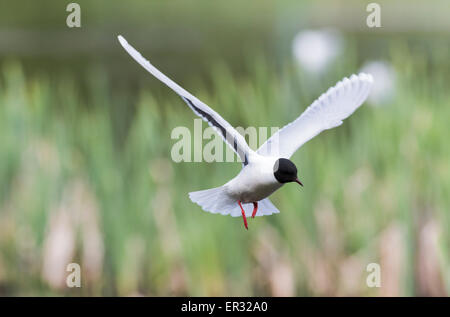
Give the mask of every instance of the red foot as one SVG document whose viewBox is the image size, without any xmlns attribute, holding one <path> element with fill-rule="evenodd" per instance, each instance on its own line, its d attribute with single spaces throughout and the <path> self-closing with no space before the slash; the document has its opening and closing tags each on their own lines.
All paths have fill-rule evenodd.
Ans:
<svg viewBox="0 0 450 317">
<path fill-rule="evenodd" d="M 252 218 L 254 218 L 257 212 L 258 208 L 258 202 L 253 202 L 254 207 L 252 215 Z"/>
<path fill-rule="evenodd" d="M 242 206 L 240 201 L 238 201 L 238 203 L 240 207 L 242 212 L 242 216 L 244 221 L 244 225 L 247 230 L 248 230 L 247 220 L 246 217 L 245 212 Z"/>
</svg>

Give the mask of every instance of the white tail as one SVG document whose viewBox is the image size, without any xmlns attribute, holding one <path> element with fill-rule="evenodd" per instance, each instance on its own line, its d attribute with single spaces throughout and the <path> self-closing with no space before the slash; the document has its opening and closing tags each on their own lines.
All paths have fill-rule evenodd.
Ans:
<svg viewBox="0 0 450 317">
<path fill-rule="evenodd" d="M 203 210 L 215 214 L 220 213 L 218 214 L 227 215 L 229 214 L 233 217 L 238 217 L 242 215 L 238 202 L 229 197 L 225 191 L 224 186 L 215 188 L 199 191 L 189 193 L 189 196 L 192 201 L 202 207 Z M 274 213 L 279 213 L 279 210 L 272 204 L 268 198 L 258 201 L 258 211 L 256 216 L 270 215 Z M 242 205 L 245 211 L 246 217 L 251 217 L 253 209 L 253 203 L 246 203 Z"/>
</svg>

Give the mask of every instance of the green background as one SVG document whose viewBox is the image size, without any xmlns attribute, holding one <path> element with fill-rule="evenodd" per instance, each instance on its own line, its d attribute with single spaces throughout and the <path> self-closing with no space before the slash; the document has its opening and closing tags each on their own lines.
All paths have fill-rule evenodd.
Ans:
<svg viewBox="0 0 450 317">
<path fill-rule="evenodd" d="M 66 1 L 0 1 L 0 295 L 76 295 L 303 296 L 376 296 L 447 295 L 450 288 L 449 232 L 450 180 L 449 154 L 450 80 L 450 8 L 447 1 L 380 1 L 382 28 L 367 28 L 367 1 L 81 1 L 81 29 L 66 27 Z M 189 200 L 187 192 L 220 186 L 240 171 L 240 163 L 174 163 L 171 159 L 171 130 L 178 126 L 193 128 L 194 114 L 173 92 L 143 70 L 121 48 L 115 36 L 121 34 L 159 68 L 222 115 L 234 126 L 282 126 L 297 117 L 312 101 L 342 78 L 358 72 L 367 61 L 384 60 L 395 70 L 395 94 L 382 104 L 367 102 L 339 128 L 324 132 L 292 156 L 305 187 L 286 185 L 270 198 L 282 213 L 249 220 L 249 231 L 243 229 L 242 219 L 207 214 Z M 342 51 L 322 73 L 310 73 L 295 62 L 292 52 L 292 40 L 299 30 L 325 28 L 339 30 L 343 38 Z M 66 264 L 73 262 L 81 264 L 82 288 L 66 287 Z M 381 288 L 369 288 L 366 283 L 368 263 L 381 264 Z"/>
</svg>

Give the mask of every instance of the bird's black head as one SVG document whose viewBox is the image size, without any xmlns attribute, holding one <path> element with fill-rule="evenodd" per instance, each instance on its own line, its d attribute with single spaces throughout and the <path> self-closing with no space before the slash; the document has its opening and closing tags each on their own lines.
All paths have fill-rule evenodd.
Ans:
<svg viewBox="0 0 450 317">
<path fill-rule="evenodd" d="M 281 183 L 296 182 L 302 186 L 304 185 L 298 180 L 297 173 L 297 169 L 294 163 L 289 160 L 284 158 L 279 158 L 275 163 L 273 168 L 274 170 L 274 175 L 277 181 Z"/>
</svg>

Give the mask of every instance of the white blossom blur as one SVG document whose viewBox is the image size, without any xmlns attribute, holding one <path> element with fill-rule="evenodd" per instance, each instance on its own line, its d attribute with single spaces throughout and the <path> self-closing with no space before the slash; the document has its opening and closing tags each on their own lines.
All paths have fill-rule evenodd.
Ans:
<svg viewBox="0 0 450 317">
<path fill-rule="evenodd" d="M 369 73 L 374 77 L 374 81 L 371 92 L 368 98 L 371 104 L 377 106 L 389 103 L 393 98 L 395 94 L 396 84 L 396 73 L 394 69 L 391 64 L 385 61 L 372 61 L 365 64 L 361 69 L 362 72 Z"/>
<path fill-rule="evenodd" d="M 322 73 L 336 58 L 342 52 L 342 44 L 343 40 L 341 34 L 337 30 L 331 29 L 319 29 L 317 30 L 304 30 L 299 32 L 295 37 L 292 44 L 293 55 L 300 66 L 310 72 L 315 73 Z"/>
</svg>

